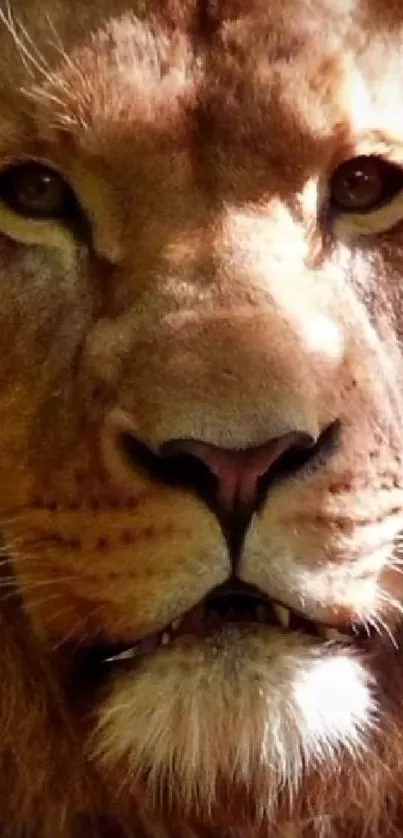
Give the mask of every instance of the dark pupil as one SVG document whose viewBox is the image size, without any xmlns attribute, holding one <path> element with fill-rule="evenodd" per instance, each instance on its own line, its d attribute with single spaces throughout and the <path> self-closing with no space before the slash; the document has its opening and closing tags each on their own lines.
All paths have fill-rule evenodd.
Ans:
<svg viewBox="0 0 403 838">
<path fill-rule="evenodd" d="M 366 186 L 371 179 L 370 176 L 361 170 L 356 170 L 358 171 L 352 173 L 346 180 L 346 187 L 350 192 L 359 191 L 360 187 L 365 189 Z"/>
<path fill-rule="evenodd" d="M 378 172 L 373 169 L 366 170 L 361 167 L 347 173 L 342 177 L 339 185 L 336 189 L 335 200 L 341 206 L 354 208 L 367 207 L 373 204 L 379 199 L 382 188 L 382 183 Z"/>
<path fill-rule="evenodd" d="M 19 171 L 11 170 L 6 177 L 3 189 L 3 193 L 15 210 L 34 215 L 45 216 L 62 212 L 65 199 L 65 193 L 64 184 L 57 175 L 37 167 L 21 167 Z"/>
<path fill-rule="evenodd" d="M 58 191 L 55 187 L 55 181 L 53 177 L 46 173 L 27 173 L 20 176 L 20 181 L 17 185 L 17 193 L 19 201 L 23 204 L 33 209 L 39 209 L 54 208 L 58 195 Z"/>
</svg>

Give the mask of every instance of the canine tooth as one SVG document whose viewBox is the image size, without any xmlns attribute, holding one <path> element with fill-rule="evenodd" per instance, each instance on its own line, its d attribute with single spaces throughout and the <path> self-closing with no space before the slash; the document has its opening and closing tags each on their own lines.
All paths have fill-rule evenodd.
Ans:
<svg viewBox="0 0 403 838">
<path fill-rule="evenodd" d="M 134 658 L 138 653 L 135 646 L 131 648 L 123 651 L 114 655 L 112 655 L 105 659 L 105 663 L 111 663 L 122 660 L 126 660 Z"/>
<path fill-rule="evenodd" d="M 170 635 L 168 632 L 164 632 L 162 635 L 161 641 L 161 645 L 167 645 L 170 641 Z"/>
<path fill-rule="evenodd" d="M 171 628 L 173 631 L 177 631 L 181 623 L 183 618 L 181 617 L 178 618 L 171 622 Z"/>
<path fill-rule="evenodd" d="M 328 627 L 324 627 L 323 631 L 323 635 L 326 640 L 335 641 L 339 641 L 346 642 L 350 638 L 341 632 L 334 628 Z"/>
<path fill-rule="evenodd" d="M 289 609 L 285 608 L 286 607 L 274 603 L 273 608 L 279 622 L 282 627 L 287 628 L 289 627 L 290 619 L 290 613 Z"/>
</svg>

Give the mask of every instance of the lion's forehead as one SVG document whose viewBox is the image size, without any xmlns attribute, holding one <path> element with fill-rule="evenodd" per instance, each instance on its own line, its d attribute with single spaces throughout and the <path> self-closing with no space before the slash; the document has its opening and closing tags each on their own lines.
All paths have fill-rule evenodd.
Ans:
<svg viewBox="0 0 403 838">
<path fill-rule="evenodd" d="M 166 3 L 157 0 L 91 4 L 76 11 L 61 3 L 42 3 L 40 15 L 36 4 L 21 0 L 13 5 L 13 18 L 4 18 L 0 32 L 3 60 L 19 68 L 24 89 L 19 109 L 36 122 L 38 138 L 60 147 L 61 131 L 66 149 L 100 159 L 127 175 L 152 167 L 154 173 L 161 165 L 162 179 L 172 165 L 172 153 L 182 154 L 177 165 L 222 194 L 230 183 L 231 199 L 260 189 L 294 192 L 312 167 L 326 164 L 340 135 L 347 136 L 356 103 L 350 89 L 354 62 L 345 47 L 349 17 L 333 10 L 326 2 L 294 4 L 249 3 L 247 14 L 236 0 L 220 4 Z M 20 61 L 8 59 L 13 50 L 20 54 Z M 345 13 L 350 4 L 341 4 Z"/>
</svg>

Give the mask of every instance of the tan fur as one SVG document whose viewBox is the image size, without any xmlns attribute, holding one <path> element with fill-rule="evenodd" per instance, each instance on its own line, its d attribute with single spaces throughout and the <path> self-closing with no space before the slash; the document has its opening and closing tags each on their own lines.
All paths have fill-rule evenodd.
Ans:
<svg viewBox="0 0 403 838">
<path fill-rule="evenodd" d="M 92 244 L 60 222 L 26 220 L 0 203 L 0 525 L 2 534 L 0 620 L 0 834 L 12 838 L 270 838 L 395 838 L 403 833 L 402 520 L 403 502 L 402 195 L 377 212 L 340 217 L 329 231 L 321 213 L 332 169 L 349 156 L 374 153 L 403 166 L 403 16 L 400 0 L 249 0 L 11 0 L 0 12 L 0 172 L 5 165 L 28 157 L 52 166 L 71 184 L 92 225 Z M 116 433 L 127 428 L 154 449 L 168 439 L 192 438 L 231 448 L 253 447 L 296 428 L 315 436 L 336 419 L 340 422 L 340 445 L 323 467 L 278 483 L 248 530 L 238 576 L 315 620 L 338 623 L 360 620 L 380 632 L 366 653 L 290 633 L 234 628 L 207 640 L 185 638 L 147 657 L 99 691 L 86 690 L 78 676 L 72 651 L 96 639 L 135 640 L 162 628 L 228 578 L 231 565 L 220 527 L 210 510 L 188 491 L 156 484 L 142 470 L 128 467 L 116 445 Z"/>
</svg>

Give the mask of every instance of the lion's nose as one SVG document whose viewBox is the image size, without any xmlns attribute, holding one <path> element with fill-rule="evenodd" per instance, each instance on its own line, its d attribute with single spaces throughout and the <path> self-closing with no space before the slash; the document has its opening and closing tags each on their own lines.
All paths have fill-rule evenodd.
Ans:
<svg viewBox="0 0 403 838">
<path fill-rule="evenodd" d="M 292 473 L 301 463 L 301 459 L 306 459 L 315 442 L 314 438 L 303 432 L 290 432 L 280 437 L 273 439 L 257 447 L 240 450 L 227 449 L 196 440 L 182 440 L 165 443 L 162 450 L 164 456 L 179 458 L 188 457 L 203 464 L 208 470 L 215 480 L 215 504 L 226 516 L 237 510 L 244 509 L 251 513 L 258 508 L 262 496 L 266 491 L 269 483 L 281 472 L 287 471 Z M 194 487 L 196 491 L 199 480 L 197 466 L 194 470 Z M 192 483 L 192 469 L 190 464 L 187 475 Z"/>
<path fill-rule="evenodd" d="M 264 505 L 268 491 L 277 481 L 289 478 L 317 458 L 321 461 L 332 451 L 337 439 L 338 423 L 333 423 L 315 439 L 306 431 L 291 431 L 273 438 L 258 446 L 239 449 L 224 448 L 202 440 L 186 439 L 172 439 L 153 449 L 137 438 L 130 427 L 130 422 L 124 421 L 117 415 L 112 423 L 112 449 L 122 457 L 128 468 L 126 472 L 129 483 L 132 471 L 144 470 L 151 479 L 169 486 L 191 490 L 217 516 L 228 544 L 233 561 L 239 557 L 245 535 L 253 515 Z"/>
</svg>

